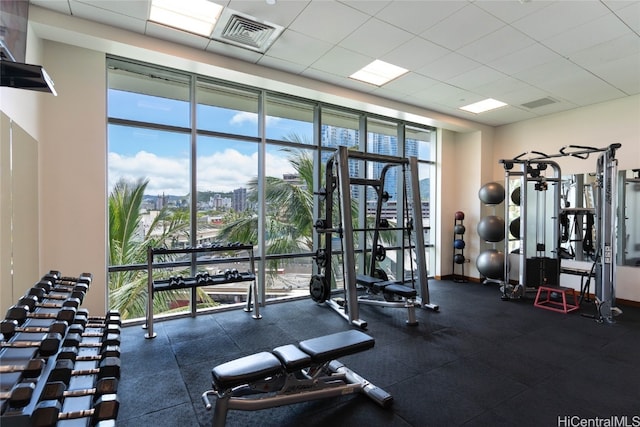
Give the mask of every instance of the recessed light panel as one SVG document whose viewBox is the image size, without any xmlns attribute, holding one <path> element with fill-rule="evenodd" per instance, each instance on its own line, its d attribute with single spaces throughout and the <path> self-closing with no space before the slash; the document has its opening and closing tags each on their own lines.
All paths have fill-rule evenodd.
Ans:
<svg viewBox="0 0 640 427">
<path fill-rule="evenodd" d="M 376 60 L 350 76 L 350 78 L 372 84 L 377 86 L 381 86 L 398 77 L 408 72 L 408 70 L 380 60 Z"/>
<path fill-rule="evenodd" d="M 207 37 L 209 37 L 221 12 L 224 7 L 206 0 L 152 0 L 149 19 L 151 21 L 178 29 Z"/>
<path fill-rule="evenodd" d="M 506 106 L 507 104 L 503 102 L 490 98 L 478 102 L 461 107 L 459 109 L 470 112 L 476 114 L 482 113 L 488 111 Z"/>
</svg>

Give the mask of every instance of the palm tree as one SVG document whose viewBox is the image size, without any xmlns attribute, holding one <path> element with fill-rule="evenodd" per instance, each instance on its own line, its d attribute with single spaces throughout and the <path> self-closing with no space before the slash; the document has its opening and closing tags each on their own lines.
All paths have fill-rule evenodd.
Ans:
<svg viewBox="0 0 640 427">
<path fill-rule="evenodd" d="M 118 266 L 146 264 L 148 247 L 164 246 L 167 241 L 181 234 L 188 235 L 188 211 L 184 209 L 171 211 L 164 207 L 144 231 L 142 225 L 141 211 L 144 193 L 149 181 L 141 178 L 134 182 L 120 178 L 109 196 L 109 266 Z M 144 316 L 146 311 L 148 288 L 147 284 L 148 277 L 146 269 L 133 269 L 129 270 L 114 272 L 109 275 L 109 295 L 110 307 L 119 311 L 124 319 Z M 154 295 L 154 310 L 165 311 L 181 297 L 174 292 L 160 292 Z M 209 306 L 213 303 L 207 294 L 199 290 L 199 299 Z"/>
</svg>

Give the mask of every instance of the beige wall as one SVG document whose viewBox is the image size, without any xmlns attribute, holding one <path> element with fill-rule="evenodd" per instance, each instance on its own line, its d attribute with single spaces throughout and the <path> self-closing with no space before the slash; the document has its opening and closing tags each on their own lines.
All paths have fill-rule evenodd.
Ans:
<svg viewBox="0 0 640 427">
<path fill-rule="evenodd" d="M 106 65 L 104 53 L 74 47 L 45 40 L 44 66 L 54 80 L 58 96 L 45 98 L 40 153 L 41 266 L 43 270 L 56 269 L 66 275 L 77 276 L 84 272 L 93 273 L 94 280 L 82 306 L 95 314 L 104 313 L 106 308 L 107 284 L 106 263 L 106 243 L 107 214 L 106 201 Z"/>
</svg>

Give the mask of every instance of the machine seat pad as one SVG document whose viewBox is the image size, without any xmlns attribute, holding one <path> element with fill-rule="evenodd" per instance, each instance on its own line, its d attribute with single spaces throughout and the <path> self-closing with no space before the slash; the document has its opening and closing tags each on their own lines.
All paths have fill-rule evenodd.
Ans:
<svg viewBox="0 0 640 427">
<path fill-rule="evenodd" d="M 212 380 L 214 388 L 220 391 L 256 381 L 282 373 L 283 369 L 281 362 L 276 356 L 269 352 L 261 352 L 236 359 L 216 366 L 212 371 Z"/>
<path fill-rule="evenodd" d="M 357 330 L 350 330 L 302 341 L 298 344 L 300 349 L 311 356 L 312 360 L 317 363 L 323 363 L 344 356 L 352 354 L 372 348 L 374 346 L 375 340 L 367 334 Z"/>
<path fill-rule="evenodd" d="M 395 294 L 407 298 L 414 298 L 418 295 L 416 289 L 404 285 L 396 284 L 390 284 L 384 288 L 384 292 Z"/>
<path fill-rule="evenodd" d="M 294 372 L 310 366 L 311 362 L 311 356 L 308 354 L 302 351 L 296 346 L 292 344 L 276 347 L 273 352 L 286 368 L 287 372 Z"/>
<path fill-rule="evenodd" d="M 356 275 L 356 283 L 361 286 L 370 287 L 380 282 L 383 282 L 383 279 L 370 276 L 366 275 L 365 275 L 360 274 Z"/>
</svg>

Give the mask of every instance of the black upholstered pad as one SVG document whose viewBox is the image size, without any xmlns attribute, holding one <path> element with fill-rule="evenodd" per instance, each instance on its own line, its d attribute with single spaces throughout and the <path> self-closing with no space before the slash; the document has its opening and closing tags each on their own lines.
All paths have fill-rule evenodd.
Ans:
<svg viewBox="0 0 640 427">
<path fill-rule="evenodd" d="M 288 372 L 294 372 L 309 366 L 311 362 L 311 356 L 301 350 L 295 345 L 290 344 L 275 348 L 273 352 L 283 364 Z"/>
<path fill-rule="evenodd" d="M 283 371 L 282 365 L 278 358 L 269 352 L 261 352 L 224 363 L 215 367 L 212 371 L 213 385 L 216 390 L 224 390 L 279 374 Z"/>
<path fill-rule="evenodd" d="M 383 279 L 377 278 L 371 276 L 358 274 L 357 276 L 356 274 L 356 283 L 363 286 L 372 286 L 372 285 L 383 281 Z"/>
<path fill-rule="evenodd" d="M 392 293 L 407 298 L 414 298 L 418 295 L 416 289 L 407 286 L 396 284 L 390 284 L 384 288 L 384 292 Z"/>
<path fill-rule="evenodd" d="M 366 350 L 374 346 L 375 340 L 363 332 L 355 330 L 350 330 L 303 341 L 299 342 L 299 348 L 310 355 L 313 361 L 318 363 L 330 361 L 336 358 Z"/>
</svg>

